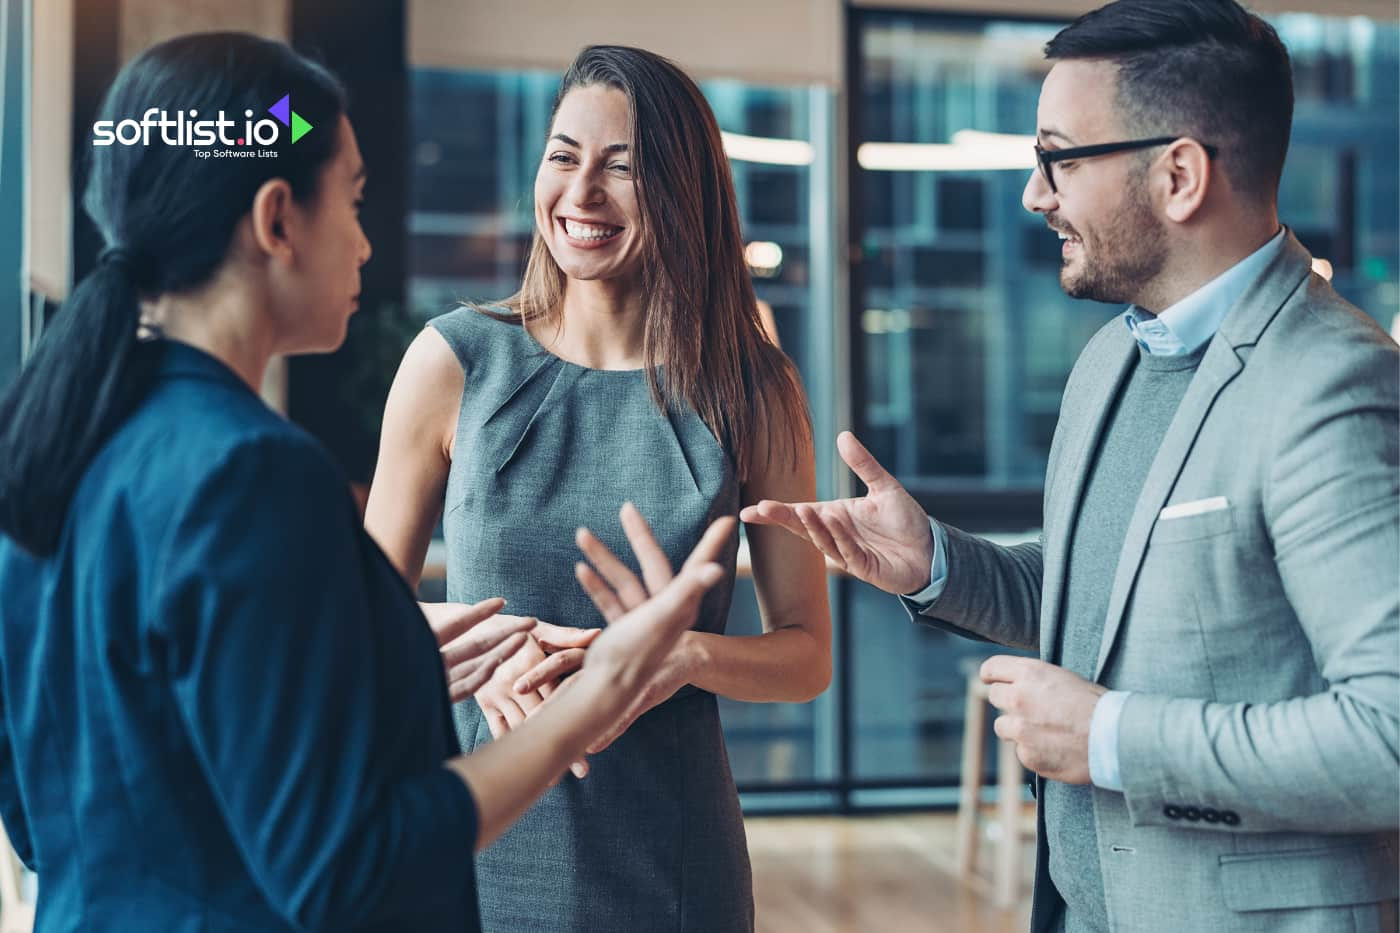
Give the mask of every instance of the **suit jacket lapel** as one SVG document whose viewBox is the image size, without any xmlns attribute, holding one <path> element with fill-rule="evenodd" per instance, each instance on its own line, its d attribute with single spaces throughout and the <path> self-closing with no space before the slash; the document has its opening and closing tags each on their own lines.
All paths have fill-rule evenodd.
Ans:
<svg viewBox="0 0 1400 933">
<path fill-rule="evenodd" d="M 1101 679 L 1123 621 L 1124 612 L 1144 556 L 1147 542 L 1160 510 L 1165 505 L 1204 422 L 1218 395 L 1245 366 L 1238 348 L 1255 344 L 1267 325 L 1310 273 L 1311 257 L 1289 231 L 1282 251 L 1245 296 L 1231 309 L 1211 343 L 1171 423 L 1150 468 L 1127 530 L 1113 584 L 1093 680 Z"/>
<path fill-rule="evenodd" d="M 1138 353 L 1136 343 L 1124 326 L 1121 333 L 1110 332 L 1101 351 L 1084 361 L 1087 371 L 1101 375 L 1074 398 L 1065 397 L 1064 406 L 1075 406 L 1087 414 L 1068 423 L 1081 426 L 1065 439 L 1066 461 L 1057 467 L 1056 475 L 1065 477 L 1066 489 L 1047 504 L 1047 525 L 1056 531 L 1046 537 L 1043 564 L 1041 639 L 1041 658 L 1058 661 L 1055 652 L 1063 607 L 1062 603 L 1071 536 L 1092 461 L 1115 398 L 1119 393 Z"/>
</svg>

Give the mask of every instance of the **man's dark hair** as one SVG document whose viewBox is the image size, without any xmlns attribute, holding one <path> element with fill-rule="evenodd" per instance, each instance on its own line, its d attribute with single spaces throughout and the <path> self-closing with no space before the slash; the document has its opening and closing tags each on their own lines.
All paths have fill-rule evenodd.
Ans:
<svg viewBox="0 0 1400 933">
<path fill-rule="evenodd" d="M 1126 129 L 1138 137 L 1179 134 L 1219 147 L 1219 165 L 1237 190 L 1261 201 L 1275 201 L 1288 145 L 1294 108 L 1290 56 L 1273 27 L 1232 0 L 1118 0 L 1082 16 L 1060 32 L 1044 48 L 1050 60 L 1108 60 L 1118 65 L 1117 105 Z"/>
</svg>

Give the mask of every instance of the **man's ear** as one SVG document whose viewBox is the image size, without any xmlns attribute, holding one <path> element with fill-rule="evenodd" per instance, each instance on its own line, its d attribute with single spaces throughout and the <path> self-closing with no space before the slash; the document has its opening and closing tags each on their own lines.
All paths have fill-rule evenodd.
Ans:
<svg viewBox="0 0 1400 933">
<path fill-rule="evenodd" d="M 291 186 L 285 179 L 273 178 L 262 184 L 255 195 L 250 217 L 252 236 L 258 248 L 268 256 L 289 261 L 295 257 L 289 232 L 295 221 L 291 215 L 294 207 Z"/>
<path fill-rule="evenodd" d="M 1213 182 L 1214 164 L 1202 144 L 1192 139 L 1182 138 L 1173 142 L 1153 166 L 1156 189 L 1163 200 L 1163 209 L 1167 217 L 1177 223 L 1186 223 L 1199 211 Z"/>
</svg>

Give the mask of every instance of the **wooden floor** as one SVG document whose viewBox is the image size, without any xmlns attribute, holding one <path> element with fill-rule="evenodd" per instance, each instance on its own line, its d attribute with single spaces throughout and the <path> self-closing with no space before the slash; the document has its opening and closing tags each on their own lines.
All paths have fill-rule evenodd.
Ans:
<svg viewBox="0 0 1400 933">
<path fill-rule="evenodd" d="M 1032 843 L 1025 844 L 1028 854 L 1023 874 L 1023 903 L 1015 910 L 999 910 L 993 903 L 988 886 L 961 884 L 954 872 L 954 814 L 939 813 L 866 817 L 751 817 L 746 823 L 754 876 L 757 933 L 1022 933 L 1028 929 Z M 996 843 L 988 843 L 985 838 L 978 854 L 982 870 L 989 873 Z"/>
</svg>

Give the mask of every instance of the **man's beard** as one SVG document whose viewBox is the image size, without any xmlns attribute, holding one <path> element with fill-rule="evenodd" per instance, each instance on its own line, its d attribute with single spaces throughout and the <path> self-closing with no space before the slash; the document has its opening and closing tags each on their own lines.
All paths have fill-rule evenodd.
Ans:
<svg viewBox="0 0 1400 933">
<path fill-rule="evenodd" d="M 1070 297 L 1110 303 L 1132 303 L 1161 272 L 1166 262 L 1166 231 L 1152 212 L 1142 187 L 1134 186 L 1121 211 L 1107 224 L 1093 235 L 1093 248 L 1087 240 L 1081 237 L 1079 268 L 1073 273 L 1068 266 L 1061 266 L 1060 281 L 1062 288 Z M 1079 235 L 1065 224 L 1059 227 L 1074 235 Z"/>
</svg>

